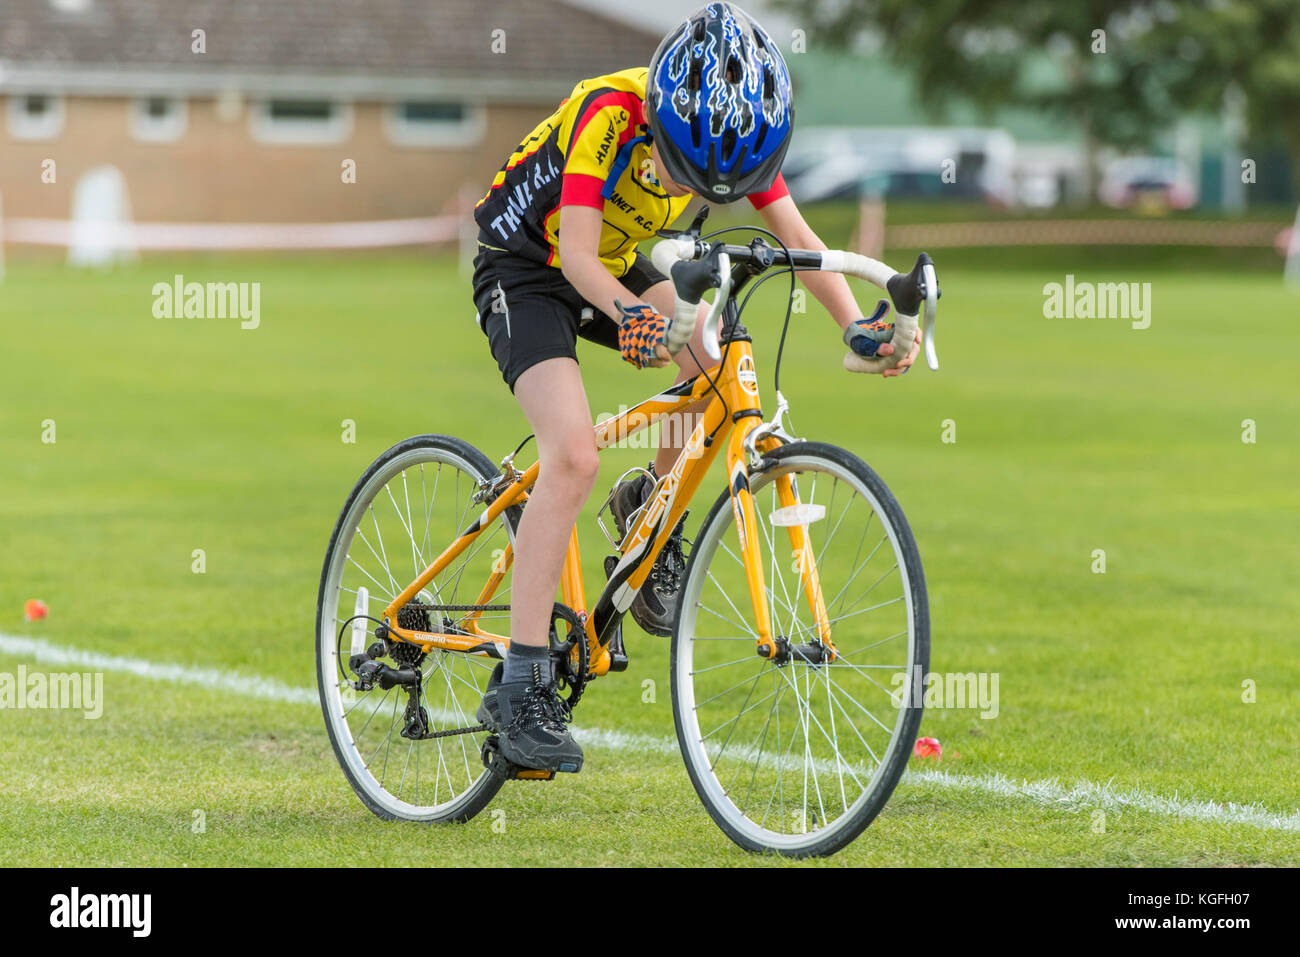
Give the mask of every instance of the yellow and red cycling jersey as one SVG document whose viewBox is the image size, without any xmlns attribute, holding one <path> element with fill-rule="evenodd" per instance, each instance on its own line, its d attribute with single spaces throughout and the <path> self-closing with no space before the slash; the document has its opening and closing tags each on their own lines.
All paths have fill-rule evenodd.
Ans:
<svg viewBox="0 0 1300 957">
<path fill-rule="evenodd" d="M 643 111 L 647 69 L 639 68 L 581 81 L 553 114 L 537 126 L 505 163 L 474 212 L 486 245 L 559 268 L 558 238 L 560 210 L 565 205 L 588 206 L 602 211 L 603 222 L 598 252 L 600 260 L 615 277 L 621 277 L 632 267 L 637 245 L 671 224 L 690 204 L 692 196 L 671 197 L 659 186 Z M 789 193 L 779 175 L 771 189 L 748 198 L 759 209 Z"/>
</svg>

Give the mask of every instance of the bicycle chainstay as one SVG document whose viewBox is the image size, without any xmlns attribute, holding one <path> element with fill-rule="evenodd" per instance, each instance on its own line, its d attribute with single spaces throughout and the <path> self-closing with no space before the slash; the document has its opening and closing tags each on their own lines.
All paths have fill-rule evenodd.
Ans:
<svg viewBox="0 0 1300 957">
<path fill-rule="evenodd" d="M 562 667 L 564 680 L 570 692 L 564 700 L 570 711 L 579 702 L 590 676 L 589 651 L 586 641 L 585 624 L 577 612 L 556 601 L 552 613 L 552 625 L 558 620 L 564 620 L 569 625 L 567 639 L 560 641 L 557 629 L 550 649 L 559 674 Z M 399 610 L 399 621 L 404 613 L 510 611 L 510 604 L 434 604 L 412 600 Z M 438 731 L 424 729 L 417 735 L 403 735 L 418 740 L 436 739 L 491 730 L 481 723 L 477 725 Z M 578 662 L 575 670 L 570 656 L 575 649 L 578 653 Z M 384 635 L 389 641 L 402 642 L 406 641 L 397 636 Z"/>
</svg>

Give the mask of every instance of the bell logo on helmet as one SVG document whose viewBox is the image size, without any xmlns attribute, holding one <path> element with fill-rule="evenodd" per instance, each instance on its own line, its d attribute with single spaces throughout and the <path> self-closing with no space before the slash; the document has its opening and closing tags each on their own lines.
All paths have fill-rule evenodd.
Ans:
<svg viewBox="0 0 1300 957">
<path fill-rule="evenodd" d="M 713 192 L 723 195 L 731 193 L 731 186 L 724 184 L 718 184 L 713 187 Z"/>
</svg>

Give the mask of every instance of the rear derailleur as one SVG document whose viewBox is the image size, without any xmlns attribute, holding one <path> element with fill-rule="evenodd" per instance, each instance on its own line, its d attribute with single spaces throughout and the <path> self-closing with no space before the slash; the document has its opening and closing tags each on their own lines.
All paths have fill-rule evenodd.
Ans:
<svg viewBox="0 0 1300 957">
<path fill-rule="evenodd" d="M 377 638 L 363 653 L 352 655 L 348 663 L 356 678 L 348 680 L 355 691 L 367 692 L 377 688 L 385 691 L 398 687 L 407 693 L 408 699 L 403 718 L 402 737 L 415 740 L 431 737 L 427 710 L 421 704 L 423 678 L 420 667 L 427 655 L 419 646 L 389 635 L 385 626 L 381 625 L 376 630 Z M 387 657 L 397 664 L 393 667 L 380 659 Z"/>
</svg>

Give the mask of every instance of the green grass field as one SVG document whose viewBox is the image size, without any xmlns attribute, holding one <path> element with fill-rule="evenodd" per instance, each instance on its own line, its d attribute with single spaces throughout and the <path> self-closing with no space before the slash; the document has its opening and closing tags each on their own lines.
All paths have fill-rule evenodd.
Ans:
<svg viewBox="0 0 1300 957">
<path fill-rule="evenodd" d="M 102 274 L 14 262 L 0 290 L 0 669 L 92 670 L 50 663 L 50 647 L 109 655 L 101 719 L 55 710 L 0 711 L 0 865 L 788 865 L 742 853 L 711 822 L 671 750 L 590 747 L 584 773 L 548 784 L 512 784 L 470 825 L 433 827 L 380 822 L 361 806 L 335 763 L 315 699 L 313 617 L 322 556 L 343 499 L 368 462 L 402 436 L 429 431 L 462 435 L 497 461 L 526 431 L 472 318 L 467 286 L 449 260 L 367 256 L 342 258 L 153 260 Z M 1129 251 L 1080 263 L 1063 250 L 1050 269 L 938 258 L 944 291 L 939 340 L 943 369 L 888 381 L 844 374 L 837 331 L 815 304 L 793 323 L 782 380 L 797 433 L 855 450 L 886 479 L 907 511 L 925 562 L 933 620 L 933 670 L 1000 674 L 1000 715 L 983 721 L 972 711 L 929 711 L 921 730 L 944 743 L 943 764 L 918 761 L 876 823 L 830 865 L 1300 865 L 1300 659 L 1297 655 L 1300 413 L 1298 296 L 1285 292 L 1277 271 L 1208 271 Z M 628 621 L 630 671 L 595 683 L 576 714 L 579 725 L 669 739 L 668 641 L 645 636 Z M 1070 271 L 1080 280 L 1152 282 L 1152 326 L 1136 331 L 1124 320 L 1044 319 L 1042 286 Z M 261 282 L 261 327 L 242 331 L 235 320 L 154 319 L 151 287 L 178 272 L 195 281 Z M 666 373 L 638 373 L 589 345 L 581 356 L 593 412 L 614 412 L 666 383 Z M 266 678 L 302 692 L 295 701 L 243 693 L 232 683 L 186 683 L 122 671 L 122 658 Z M 771 282 L 749 314 L 768 406 L 781 294 Z M 589 582 L 599 580 L 600 535 L 588 513 L 580 527 Z M 645 452 L 611 451 L 597 492 Z M 48 602 L 47 620 L 23 621 L 27 598 Z M 15 638 L 45 641 L 43 663 Z M 642 703 L 644 679 L 657 680 L 656 702 Z M 1257 442 L 1242 442 L 1244 419 L 1256 422 Z M 344 419 L 356 422 L 356 443 L 342 442 Z M 1094 549 L 1105 549 L 1106 573 L 1093 573 Z M 192 572 L 194 549 L 205 551 L 206 573 Z M 941 442 L 944 420 L 955 421 L 956 442 Z"/>
</svg>

